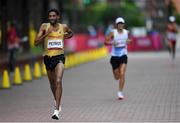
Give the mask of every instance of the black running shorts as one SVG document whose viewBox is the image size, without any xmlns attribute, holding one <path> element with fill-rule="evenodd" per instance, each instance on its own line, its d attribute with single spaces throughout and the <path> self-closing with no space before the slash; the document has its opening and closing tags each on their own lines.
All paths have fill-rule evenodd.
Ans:
<svg viewBox="0 0 180 123">
<path fill-rule="evenodd" d="M 119 67 L 120 64 L 127 64 L 128 60 L 128 59 L 127 55 L 124 55 L 120 57 L 116 56 L 111 56 L 110 62 L 113 70 Z"/>
<path fill-rule="evenodd" d="M 45 55 L 44 58 L 44 63 L 46 67 L 47 70 L 51 70 L 51 71 L 55 69 L 56 65 L 61 62 L 64 64 L 65 64 L 65 58 L 64 54 L 60 54 L 62 55 L 52 56 L 52 57 Z"/>
</svg>

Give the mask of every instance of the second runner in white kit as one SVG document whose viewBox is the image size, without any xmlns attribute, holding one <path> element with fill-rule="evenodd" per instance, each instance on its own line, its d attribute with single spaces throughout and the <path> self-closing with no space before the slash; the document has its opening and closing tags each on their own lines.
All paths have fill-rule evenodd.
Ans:
<svg viewBox="0 0 180 123">
<path fill-rule="evenodd" d="M 128 60 L 127 53 L 128 53 L 127 49 L 127 45 L 130 41 L 129 36 L 129 31 L 125 29 L 124 28 L 125 21 L 124 20 L 122 17 L 118 17 L 115 22 L 115 29 L 111 32 L 109 34 L 106 38 L 105 41 L 105 45 L 112 45 L 111 56 L 110 62 L 112 67 L 113 74 L 116 81 L 117 80 L 119 83 L 119 89 L 117 95 L 118 93 L 118 99 L 123 99 L 124 97 L 123 90 L 125 82 L 125 74 Z"/>
</svg>

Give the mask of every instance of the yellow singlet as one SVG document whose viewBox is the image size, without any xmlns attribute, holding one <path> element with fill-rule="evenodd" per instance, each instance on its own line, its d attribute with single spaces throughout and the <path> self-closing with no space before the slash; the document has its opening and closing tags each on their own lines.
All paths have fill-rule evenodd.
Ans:
<svg viewBox="0 0 180 123">
<path fill-rule="evenodd" d="M 61 24 L 59 24 L 59 27 L 57 31 L 54 31 L 52 32 L 48 35 L 47 36 L 45 39 L 44 46 L 44 54 L 43 54 L 44 56 L 47 55 L 51 57 L 52 56 L 61 55 L 59 54 L 64 54 L 64 34 L 63 25 Z M 50 26 L 50 23 L 46 23 L 46 32 Z"/>
</svg>

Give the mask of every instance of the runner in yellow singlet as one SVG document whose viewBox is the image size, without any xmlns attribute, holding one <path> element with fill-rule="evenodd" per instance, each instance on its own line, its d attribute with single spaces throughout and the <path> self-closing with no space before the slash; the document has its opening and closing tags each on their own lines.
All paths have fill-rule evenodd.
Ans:
<svg viewBox="0 0 180 123">
<path fill-rule="evenodd" d="M 70 38 L 74 35 L 73 34 L 71 30 L 68 26 L 64 24 L 60 24 L 58 21 L 60 17 L 59 15 L 59 11 L 55 9 L 52 9 L 48 11 L 48 15 L 49 23 L 44 23 L 42 24 L 38 33 L 35 41 L 35 45 L 37 45 L 43 42 L 44 44 L 44 52 L 43 57 L 44 55 L 44 61 L 47 71 L 48 77 L 53 95 L 55 100 L 55 108 L 54 112 L 52 116 L 53 119 L 59 119 L 59 114 L 61 110 L 61 105 L 60 107 L 62 92 L 62 80 L 64 69 L 65 58 L 64 53 L 64 39 Z"/>
</svg>

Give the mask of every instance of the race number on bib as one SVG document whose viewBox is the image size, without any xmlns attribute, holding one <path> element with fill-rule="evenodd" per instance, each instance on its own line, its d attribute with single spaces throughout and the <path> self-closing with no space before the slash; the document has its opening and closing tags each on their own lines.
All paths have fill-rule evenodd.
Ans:
<svg viewBox="0 0 180 123">
<path fill-rule="evenodd" d="M 48 40 L 47 48 L 50 49 L 62 49 L 63 47 L 63 41 L 58 39 L 57 40 L 53 39 L 54 40 Z"/>
</svg>

